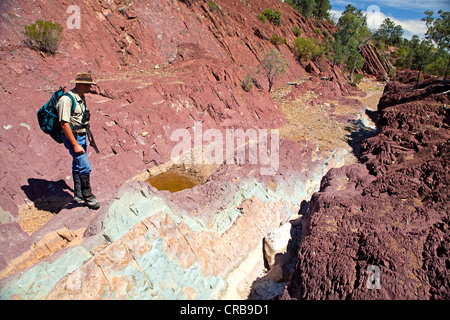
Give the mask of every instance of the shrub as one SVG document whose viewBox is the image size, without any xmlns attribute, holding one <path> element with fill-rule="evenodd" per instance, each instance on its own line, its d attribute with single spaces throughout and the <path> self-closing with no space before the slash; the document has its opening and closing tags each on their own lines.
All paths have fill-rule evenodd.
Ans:
<svg viewBox="0 0 450 320">
<path fill-rule="evenodd" d="M 359 84 L 364 77 L 362 74 L 357 74 L 356 72 L 353 76 L 353 83 L 357 85 Z"/>
<path fill-rule="evenodd" d="M 294 40 L 293 45 L 295 52 L 296 52 L 299 59 L 307 59 L 311 57 L 310 55 L 314 48 L 314 44 L 312 40 L 311 39 L 307 39 L 300 36 Z"/>
<path fill-rule="evenodd" d="M 208 4 L 210 11 L 214 11 L 219 9 L 219 6 L 213 1 L 209 1 Z"/>
<path fill-rule="evenodd" d="M 294 40 L 293 45 L 293 50 L 297 53 L 298 59 L 310 59 L 314 61 L 318 61 L 325 53 L 326 51 L 325 47 L 320 44 L 316 39 L 307 39 L 300 36 Z"/>
<path fill-rule="evenodd" d="M 30 25 L 24 26 L 25 32 L 24 32 L 27 38 L 27 43 L 32 47 L 34 47 L 44 52 L 54 53 L 62 39 L 61 34 L 63 28 L 60 24 L 49 21 L 41 20 L 37 20 L 36 22 Z"/>
<path fill-rule="evenodd" d="M 297 54 L 298 59 L 307 58 L 312 50 L 312 42 L 308 40 L 310 40 L 311 39 L 306 39 L 300 36 L 299 36 L 293 41 L 292 45 L 294 50 Z"/>
<path fill-rule="evenodd" d="M 261 21 L 266 22 L 259 16 L 263 16 L 273 24 L 278 27 L 281 23 L 281 12 L 278 10 L 275 11 L 275 13 L 272 9 L 268 8 L 269 9 L 265 9 L 262 14 L 258 15 L 258 17 Z"/>
<path fill-rule="evenodd" d="M 275 49 L 270 50 L 272 51 L 266 52 L 263 59 L 261 62 L 261 66 L 262 70 L 267 77 L 269 83 L 269 87 L 268 91 L 270 92 L 274 81 L 274 77 L 280 75 L 278 74 L 286 73 L 286 68 L 288 64 L 286 60 L 284 60 L 280 53 Z"/>
<path fill-rule="evenodd" d="M 263 14 L 260 14 L 257 16 L 259 20 L 261 20 L 264 24 L 267 20 L 267 17 Z"/>
<path fill-rule="evenodd" d="M 271 43 L 275 45 L 280 45 L 284 43 L 286 43 L 286 39 L 285 39 L 281 37 L 277 34 L 273 34 L 271 38 L 270 39 Z"/>
<path fill-rule="evenodd" d="M 301 35 L 302 31 L 298 26 L 294 26 L 292 30 L 295 36 L 297 37 Z"/>
<path fill-rule="evenodd" d="M 391 80 L 395 80 L 396 78 L 397 72 L 395 68 L 392 68 L 389 70 L 389 74 L 388 75 Z"/>
<path fill-rule="evenodd" d="M 326 52 L 325 48 L 321 45 L 316 45 L 313 49 L 311 53 L 311 60 L 315 62 L 319 61 L 325 53 Z"/>
<path fill-rule="evenodd" d="M 245 79 L 241 82 L 242 88 L 247 92 L 248 92 L 252 89 L 254 85 L 253 80 L 253 78 L 248 74 Z"/>
</svg>

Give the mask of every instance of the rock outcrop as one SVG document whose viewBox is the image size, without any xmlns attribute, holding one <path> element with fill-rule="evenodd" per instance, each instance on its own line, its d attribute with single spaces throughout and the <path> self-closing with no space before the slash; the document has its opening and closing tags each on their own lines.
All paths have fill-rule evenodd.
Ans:
<svg viewBox="0 0 450 320">
<path fill-rule="evenodd" d="M 194 188 L 174 194 L 158 191 L 145 182 L 151 172 L 162 172 L 173 167 L 171 152 L 177 143 L 170 138 L 176 129 L 192 131 L 196 122 L 202 124 L 203 132 L 214 127 L 225 136 L 226 129 L 279 129 L 289 121 L 278 102 L 267 92 L 268 80 L 259 70 L 261 61 L 268 50 L 277 49 L 288 62 L 286 73 L 275 78 L 274 89 L 295 80 L 289 99 L 293 101 L 306 91 L 317 91 L 311 105 L 319 115 L 322 108 L 331 128 L 341 128 L 365 111 L 362 105 L 351 101 L 351 107 L 341 104 L 341 96 L 361 93 L 347 83 L 340 71 L 325 60 L 315 63 L 309 74 L 305 69 L 309 62 L 299 61 L 287 44 L 273 45 L 270 40 L 274 32 L 291 44 L 295 37 L 291 27 L 298 26 L 305 37 L 323 39 L 323 29 L 332 34 L 335 27 L 329 23 L 304 18 L 289 5 L 272 0 L 254 1 L 223 0 L 217 3 L 202 1 L 136 1 L 102 0 L 72 1 L 81 11 L 81 29 L 67 27 L 68 7 L 60 3 L 45 1 L 6 0 L 0 2 L 0 96 L 1 119 L 0 160 L 0 295 L 2 299 L 79 298 L 167 298 L 217 298 L 224 292 L 230 274 L 268 232 L 297 212 L 299 199 L 306 199 L 315 190 L 322 176 L 330 167 L 343 165 L 348 145 L 325 149 L 307 136 L 280 137 L 280 168 L 274 177 L 261 176 L 258 166 L 236 165 L 220 165 L 203 174 L 207 178 Z M 41 132 L 36 122 L 36 112 L 60 85 L 68 85 L 78 71 L 91 71 L 99 84 L 86 99 L 92 115 L 91 126 L 101 153 L 89 155 L 93 169 L 91 179 L 94 193 L 102 204 L 99 211 L 88 210 L 85 206 L 72 203 L 70 157 L 66 149 Z M 53 56 L 31 49 L 24 44 L 23 26 L 41 17 L 64 25 L 63 40 Z M 281 10 L 283 23 L 279 26 L 261 22 L 256 16 L 267 8 Z M 247 93 L 240 82 L 248 75 L 253 77 L 254 88 Z M 324 99 L 324 91 L 335 100 L 333 106 Z M 343 128 L 335 138 L 341 141 L 347 133 Z M 194 174 L 201 169 L 190 167 Z"/>
<path fill-rule="evenodd" d="M 205 130 L 212 127 L 226 128 L 239 127 L 279 128 L 285 121 L 284 115 L 267 92 L 267 79 L 258 71 L 260 62 L 267 51 L 276 47 L 268 40 L 273 33 L 279 33 L 289 44 L 295 39 L 291 26 L 298 25 L 305 36 L 319 38 L 324 36 L 315 32 L 315 27 L 332 31 L 334 27 L 326 23 L 303 18 L 291 6 L 272 1 L 247 1 L 245 5 L 239 1 L 222 1 L 214 9 L 202 0 L 189 6 L 182 1 L 167 1 L 159 2 L 135 1 L 125 8 L 121 1 L 73 1 L 81 10 L 81 30 L 64 28 L 63 39 L 55 55 L 47 55 L 28 48 L 24 43 L 23 26 L 43 17 L 66 26 L 66 21 L 70 16 L 63 5 L 54 6 L 45 1 L 8 0 L 1 3 L 1 95 L 3 116 L 0 120 L 2 131 L 1 151 L 4 156 L 0 159 L 2 168 L 6 168 L 2 180 L 3 189 L 0 198 L 3 208 L 17 218 L 20 206 L 37 200 L 35 190 L 45 189 L 54 181 L 67 181 L 67 152 L 39 131 L 36 121 L 36 111 L 60 85 L 68 85 L 79 70 L 89 69 L 100 84 L 86 100 L 93 114 L 91 126 L 101 152 L 98 156 L 92 156 L 94 191 L 103 202 L 127 180 L 146 169 L 166 162 L 175 143 L 169 140 L 174 129 L 192 127 L 195 120 L 202 121 Z M 275 78 L 275 88 L 291 80 L 311 77 L 286 45 L 279 45 L 278 49 L 289 63 L 286 74 Z M 333 77 L 339 95 L 353 92 L 337 68 L 333 69 L 327 62 L 317 64 L 323 75 Z M 258 20 L 257 15 L 268 7 L 281 9 L 283 22 L 279 27 Z M 246 93 L 240 85 L 248 73 L 260 87 Z"/>
<path fill-rule="evenodd" d="M 363 72 L 366 74 L 375 76 L 380 80 L 384 80 L 389 78 L 391 69 L 395 69 L 392 64 L 382 51 L 378 49 L 375 45 L 369 42 L 361 48 L 360 53 L 364 60 L 364 64 L 361 70 Z"/>
<path fill-rule="evenodd" d="M 449 271 L 450 237 L 449 221 L 450 169 L 450 114 L 448 106 L 450 99 L 450 82 L 430 78 L 419 85 L 394 82 L 388 83 L 378 106 L 380 134 L 363 142 L 360 163 L 330 170 L 322 180 L 320 190 L 312 196 L 309 209 L 304 217 L 302 235 L 296 266 L 282 298 L 295 299 L 450 299 Z"/>
</svg>

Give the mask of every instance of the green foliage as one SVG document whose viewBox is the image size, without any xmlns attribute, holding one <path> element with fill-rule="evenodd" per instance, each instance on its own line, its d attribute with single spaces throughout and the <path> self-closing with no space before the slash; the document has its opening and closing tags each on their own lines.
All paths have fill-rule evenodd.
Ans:
<svg viewBox="0 0 450 320">
<path fill-rule="evenodd" d="M 268 8 L 263 11 L 262 14 L 259 14 L 258 17 L 261 21 L 266 22 L 264 21 L 268 20 L 273 24 L 276 26 L 282 25 L 281 24 L 281 13 L 279 10 L 273 11 L 272 9 Z"/>
<path fill-rule="evenodd" d="M 394 23 L 391 19 L 387 18 L 380 27 L 373 35 L 373 42 L 380 50 L 385 50 L 387 45 L 398 47 L 391 56 L 394 60 L 394 65 L 399 69 L 407 68 L 418 70 L 418 81 L 423 78 L 424 71 L 437 75 L 447 75 L 450 70 L 450 12 L 440 10 L 437 18 L 432 11 L 425 11 L 426 18 L 421 19 L 426 22 L 427 28 L 425 39 L 421 39 L 416 35 L 410 40 L 403 38 L 403 30 L 401 26 Z M 349 71 L 351 80 L 355 82 L 352 78 L 356 69 L 363 65 L 363 59 L 360 54 L 361 49 L 370 38 L 370 32 L 367 27 L 367 22 L 364 13 L 351 5 L 347 5 L 337 24 L 339 31 L 334 34 L 332 62 L 345 66 L 345 70 Z M 395 78 L 396 70 L 392 68 L 389 72 L 389 78 Z M 329 54 L 329 48 L 325 48 L 325 53 Z M 325 40 L 326 45 L 330 41 Z"/>
<path fill-rule="evenodd" d="M 437 76 L 441 75 L 445 75 L 446 71 L 448 72 L 448 70 L 447 70 L 450 57 L 450 54 L 446 52 L 442 52 L 434 58 L 432 62 L 428 64 L 425 68 L 425 71 L 433 75 L 437 75 Z"/>
<path fill-rule="evenodd" d="M 262 21 L 264 24 L 267 20 L 267 17 L 263 14 L 262 13 L 257 15 L 258 19 Z"/>
<path fill-rule="evenodd" d="M 379 50 L 384 51 L 386 50 L 385 42 L 383 41 L 374 39 L 373 42 L 373 43 Z"/>
<path fill-rule="evenodd" d="M 353 77 L 353 82 L 355 85 L 359 85 L 359 84 L 364 77 L 364 75 L 362 74 L 356 73 L 358 74 L 354 74 Z"/>
<path fill-rule="evenodd" d="M 315 0 L 289 0 L 285 2 L 289 4 L 292 6 L 296 9 L 304 16 L 307 18 L 309 18 L 313 17 L 316 5 Z"/>
<path fill-rule="evenodd" d="M 41 20 L 37 20 L 36 22 L 30 25 L 25 25 L 24 27 L 25 31 L 24 32 L 27 38 L 27 42 L 30 46 L 38 49 L 44 52 L 55 53 L 59 44 L 62 39 L 61 34 L 63 28 L 60 24 L 49 21 Z"/>
<path fill-rule="evenodd" d="M 330 18 L 329 9 L 330 11 L 331 7 L 329 0 L 286 0 L 285 3 L 289 4 L 299 11 L 302 15 L 308 18 L 312 18 L 311 17 L 322 20 L 329 20 Z"/>
<path fill-rule="evenodd" d="M 330 61 L 331 61 L 334 53 L 333 47 L 334 45 L 334 37 L 332 36 L 327 32 L 326 32 L 324 41 L 322 42 L 324 43 L 323 48 L 325 54 Z"/>
<path fill-rule="evenodd" d="M 404 45 L 404 46 L 397 49 L 393 55 L 394 58 L 396 59 L 394 65 L 397 67 L 401 69 L 406 68 L 409 66 L 409 63 L 407 59 L 409 48 L 407 45 Z"/>
<path fill-rule="evenodd" d="M 318 42 L 317 39 L 309 39 L 299 36 L 294 40 L 292 44 L 293 48 L 297 55 L 298 59 L 310 59 L 314 61 L 318 61 L 325 53 L 326 51 L 325 47 Z"/>
<path fill-rule="evenodd" d="M 313 50 L 315 46 L 312 39 L 307 39 L 300 36 L 299 36 L 292 43 L 294 51 L 296 52 L 298 59 L 306 59 L 311 58 L 311 53 Z"/>
<path fill-rule="evenodd" d="M 388 75 L 391 80 L 395 80 L 397 73 L 396 69 L 395 68 L 391 68 L 389 71 Z"/>
<path fill-rule="evenodd" d="M 334 51 L 333 62 L 343 66 L 350 72 L 351 79 L 356 68 L 358 68 L 364 61 L 359 52 L 361 48 L 368 40 L 370 36 L 370 32 L 367 26 L 366 17 L 362 11 L 357 9 L 351 5 L 347 5 L 337 24 L 339 31 L 334 34 L 335 40 L 333 47 Z"/>
<path fill-rule="evenodd" d="M 248 92 L 252 89 L 254 85 L 253 81 L 254 81 L 250 74 L 247 74 L 246 78 L 241 82 L 242 88 L 247 92 Z"/>
<path fill-rule="evenodd" d="M 211 9 L 217 8 L 218 7 L 216 3 L 214 1 L 210 1 L 209 0 L 208 5 Z"/>
<path fill-rule="evenodd" d="M 398 68 L 408 68 L 418 70 L 419 72 L 418 80 L 422 79 L 420 74 L 424 71 L 434 75 L 442 75 L 446 76 L 450 67 L 450 13 L 440 10 L 438 18 L 433 17 L 433 11 L 425 11 L 426 18 L 421 19 L 426 22 L 427 28 L 425 39 L 421 39 L 415 34 L 411 40 L 402 39 L 398 48 L 393 55 L 395 61 L 394 65 Z"/>
<path fill-rule="evenodd" d="M 378 30 L 374 33 L 374 39 L 389 45 L 394 46 L 398 46 L 402 43 L 403 29 L 400 25 L 396 25 L 390 18 L 386 18 L 383 22 Z"/>
<path fill-rule="evenodd" d="M 278 46 L 279 45 L 283 44 L 283 43 L 285 44 L 286 43 L 286 39 L 285 39 L 281 37 L 277 34 L 273 34 L 270 39 L 271 43 Z"/>
<path fill-rule="evenodd" d="M 294 25 L 294 27 L 292 29 L 293 32 L 296 37 L 300 36 L 302 32 L 302 31 L 298 26 Z"/>
<path fill-rule="evenodd" d="M 433 11 L 424 11 L 427 17 L 423 19 L 426 23 L 428 29 L 426 34 L 426 38 L 433 41 L 437 46 L 436 59 L 441 61 L 439 63 L 437 62 L 430 68 L 433 70 L 438 70 L 441 68 L 439 66 L 442 62 L 441 58 L 443 54 L 447 54 L 447 64 L 444 73 L 444 79 L 446 79 L 450 66 L 450 53 L 449 55 L 450 47 L 450 12 L 441 10 L 438 10 L 439 17 L 435 19 L 433 16 Z"/>
<path fill-rule="evenodd" d="M 265 53 L 264 57 L 261 61 L 261 66 L 262 70 L 267 77 L 269 83 L 269 87 L 268 91 L 270 92 L 273 84 L 274 77 L 280 75 L 278 74 L 286 73 L 286 68 L 288 64 L 286 60 L 284 60 L 280 53 L 275 48 Z"/>
<path fill-rule="evenodd" d="M 360 54 L 359 52 L 354 52 L 349 56 L 348 61 L 347 67 L 347 71 L 349 71 L 351 76 L 353 75 L 353 73 L 356 69 L 360 69 L 363 67 L 364 63 L 364 59 Z"/>
<path fill-rule="evenodd" d="M 316 4 L 314 16 L 317 19 L 326 20 L 330 20 L 330 16 L 329 11 L 331 8 L 331 6 L 329 0 L 316 0 Z"/>
<path fill-rule="evenodd" d="M 326 52 L 326 51 L 325 47 L 320 44 L 316 44 L 311 53 L 311 59 L 314 63 L 315 62 L 319 61 Z"/>
<path fill-rule="evenodd" d="M 423 71 L 424 67 L 429 63 L 430 63 L 433 57 L 433 48 L 430 40 L 426 39 L 421 40 L 416 35 L 412 37 L 410 44 L 410 49 L 407 56 L 407 60 L 411 68 L 416 70 Z"/>
<path fill-rule="evenodd" d="M 438 13 L 440 17 L 435 19 L 433 16 L 433 11 L 424 11 L 427 17 L 422 19 L 425 21 L 428 29 L 426 33 L 426 37 L 434 42 L 437 46 L 439 51 L 450 50 L 450 12 L 439 10 Z"/>
<path fill-rule="evenodd" d="M 427 39 L 420 40 L 418 36 L 414 35 L 411 40 L 409 44 L 409 50 L 407 55 L 406 60 L 410 68 L 420 71 L 419 72 L 417 80 L 417 83 L 419 83 L 421 72 L 425 70 L 426 65 L 428 65 L 433 59 L 434 53 L 434 49 L 432 45 L 431 40 Z"/>
</svg>

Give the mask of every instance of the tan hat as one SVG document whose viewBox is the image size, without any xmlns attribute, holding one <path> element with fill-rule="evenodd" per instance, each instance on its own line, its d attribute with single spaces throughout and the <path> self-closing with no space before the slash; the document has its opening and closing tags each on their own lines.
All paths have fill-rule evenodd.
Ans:
<svg viewBox="0 0 450 320">
<path fill-rule="evenodd" d="M 84 72 L 82 73 L 78 73 L 76 76 L 75 80 L 69 81 L 72 83 L 89 84 L 96 85 L 97 83 L 93 81 L 91 73 Z"/>
</svg>

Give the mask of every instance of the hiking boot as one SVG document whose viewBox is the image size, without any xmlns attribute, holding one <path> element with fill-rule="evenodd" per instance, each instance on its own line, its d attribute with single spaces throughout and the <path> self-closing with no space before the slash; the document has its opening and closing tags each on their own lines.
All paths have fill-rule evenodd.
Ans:
<svg viewBox="0 0 450 320">
<path fill-rule="evenodd" d="M 92 193 L 90 183 L 90 176 L 88 175 L 82 175 L 84 176 L 80 176 L 81 182 L 82 197 L 86 205 L 91 209 L 97 210 L 100 206 L 100 204 L 96 199 L 96 198 Z"/>
<path fill-rule="evenodd" d="M 80 176 L 78 172 L 72 172 L 73 175 L 74 187 L 73 191 L 74 193 L 73 201 L 77 203 L 82 202 L 83 200 L 82 192 L 81 181 Z"/>
</svg>

